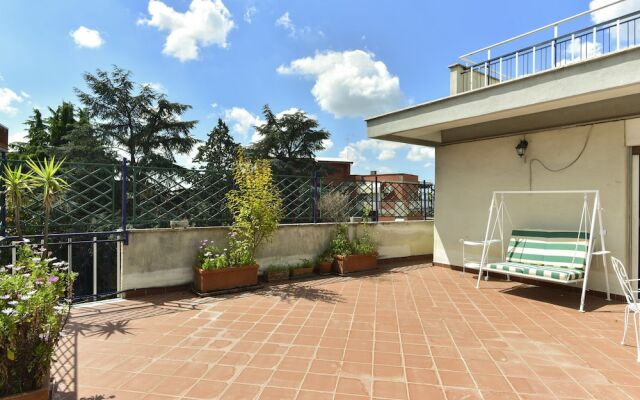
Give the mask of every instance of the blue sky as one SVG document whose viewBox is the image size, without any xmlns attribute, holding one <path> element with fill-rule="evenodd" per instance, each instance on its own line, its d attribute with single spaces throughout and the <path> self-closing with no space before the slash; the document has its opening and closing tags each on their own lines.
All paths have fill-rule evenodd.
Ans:
<svg viewBox="0 0 640 400">
<path fill-rule="evenodd" d="M 0 122 L 10 128 L 11 140 L 19 140 L 24 134 L 24 122 L 33 107 L 46 108 L 65 100 L 77 102 L 72 87 L 83 87 L 82 72 L 109 69 L 112 64 L 132 70 L 137 81 L 152 84 L 166 92 L 170 99 L 192 105 L 187 117 L 201 121 L 192 133 L 202 140 L 220 116 L 226 120 L 238 140 L 248 144 L 254 139 L 252 125 L 260 124 L 260 110 L 267 102 L 276 113 L 300 108 L 316 117 L 321 125 L 332 133 L 330 146 L 321 156 L 351 158 L 356 172 L 378 171 L 414 173 L 431 180 L 434 172 L 433 150 L 366 139 L 365 116 L 449 95 L 448 67 L 462 54 L 588 9 L 590 2 L 585 0 L 539 0 L 532 2 L 515 2 L 511 0 L 476 1 L 304 0 L 164 0 L 18 1 L 0 0 Z M 584 26 L 590 23 L 586 20 L 577 24 Z"/>
</svg>

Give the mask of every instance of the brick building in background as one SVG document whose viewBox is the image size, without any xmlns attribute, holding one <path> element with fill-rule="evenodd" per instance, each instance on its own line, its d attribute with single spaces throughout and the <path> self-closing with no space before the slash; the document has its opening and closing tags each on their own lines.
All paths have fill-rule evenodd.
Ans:
<svg viewBox="0 0 640 400">
<path fill-rule="evenodd" d="M 420 181 L 418 175 L 403 173 L 395 173 L 379 174 L 372 170 L 370 174 L 351 174 L 351 167 L 353 162 L 345 159 L 335 158 L 317 158 L 317 162 L 325 170 L 324 181 L 331 183 L 350 181 L 355 183 L 352 193 L 353 198 L 363 192 L 370 192 L 375 196 L 366 196 L 361 201 L 370 202 L 373 210 L 377 212 L 379 221 L 411 220 L 424 219 L 424 209 L 425 205 L 421 194 L 424 186 L 432 183 Z M 363 190 L 358 190 L 361 185 Z"/>
</svg>

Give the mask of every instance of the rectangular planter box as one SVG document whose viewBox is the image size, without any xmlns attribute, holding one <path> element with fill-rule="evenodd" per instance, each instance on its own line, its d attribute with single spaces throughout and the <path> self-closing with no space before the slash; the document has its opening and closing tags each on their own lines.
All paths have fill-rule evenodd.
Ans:
<svg viewBox="0 0 640 400">
<path fill-rule="evenodd" d="M 213 270 L 205 270 L 198 268 L 194 268 L 194 286 L 197 291 L 202 292 L 208 292 L 224 290 L 247 286 L 252 286 L 257 284 L 257 279 L 258 265 L 251 265 L 247 266 L 233 267 Z"/>
<path fill-rule="evenodd" d="M 291 278 L 293 279 L 302 277 L 310 275 L 313 273 L 313 268 L 311 265 L 310 267 L 302 268 L 297 268 L 291 269 Z"/>
<path fill-rule="evenodd" d="M 317 265 L 317 273 L 323 275 L 330 274 L 332 271 L 332 262 L 319 262 Z"/>
<path fill-rule="evenodd" d="M 287 270 L 284 270 L 280 271 L 266 271 L 264 275 L 265 278 L 267 282 L 276 282 L 285 281 L 289 279 L 289 271 Z"/>
<path fill-rule="evenodd" d="M 50 396 L 50 384 L 48 383 L 41 388 L 36 390 L 8 396 L 0 396 L 0 400 L 48 400 Z"/>
<path fill-rule="evenodd" d="M 335 257 L 335 263 L 336 269 L 339 274 L 345 274 L 375 269 L 377 269 L 377 253 L 372 255 L 360 255 L 338 256 Z"/>
</svg>

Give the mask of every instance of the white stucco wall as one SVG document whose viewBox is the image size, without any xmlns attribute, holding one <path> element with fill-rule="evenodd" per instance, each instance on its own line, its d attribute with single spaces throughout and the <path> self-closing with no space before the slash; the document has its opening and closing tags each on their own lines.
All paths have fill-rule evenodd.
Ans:
<svg viewBox="0 0 640 400">
<path fill-rule="evenodd" d="M 196 253 L 201 240 L 208 239 L 224 247 L 228 236 L 228 227 L 199 227 L 182 229 L 132 229 L 129 234 L 129 244 L 123 248 L 122 285 L 124 290 L 182 285 L 190 283 L 193 275 L 192 269 L 196 264 Z M 295 224 L 281 225 L 271 241 L 262 245 L 257 254 L 257 260 L 262 269 L 272 264 L 287 265 L 298 263 L 304 259 L 313 259 L 322 253 L 327 247 L 336 230 L 336 224 L 322 223 L 318 224 Z M 421 221 L 381 222 L 370 225 L 372 236 L 378 247 L 378 252 L 381 259 L 433 254 L 433 220 Z M 359 235 L 360 224 L 347 224 L 348 233 L 352 239 Z"/>
<path fill-rule="evenodd" d="M 525 135 L 529 143 L 525 162 L 516 155 L 515 147 L 523 136 L 499 138 L 445 146 L 436 148 L 436 178 L 437 188 L 434 235 L 434 262 L 456 265 L 462 264 L 460 238 L 482 240 L 487 221 L 492 190 L 529 190 L 530 161 L 538 158 L 551 168 L 563 167 L 574 159 L 582 148 L 590 126 L 584 126 Z M 607 248 L 628 266 L 629 252 L 629 192 L 630 150 L 625 145 L 625 121 L 618 121 L 593 125 L 589 142 L 583 155 L 572 167 L 560 172 L 549 172 L 534 161 L 532 168 L 532 190 L 600 189 Z M 506 203 L 515 228 L 577 229 L 582 207 L 582 197 L 563 196 L 552 197 L 526 196 L 518 198 L 508 197 Z M 605 291 L 603 268 L 599 262 L 594 265 L 589 282 L 590 289 Z M 609 276 L 612 292 L 619 293 L 614 272 L 610 271 Z"/>
</svg>

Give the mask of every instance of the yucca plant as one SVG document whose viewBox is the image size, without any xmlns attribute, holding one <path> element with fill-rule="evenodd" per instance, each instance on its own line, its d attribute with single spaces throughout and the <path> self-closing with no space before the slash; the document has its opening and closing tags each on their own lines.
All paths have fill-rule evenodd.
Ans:
<svg viewBox="0 0 640 400">
<path fill-rule="evenodd" d="M 35 186 L 42 187 L 44 216 L 43 239 L 45 249 L 48 248 L 49 220 L 51 212 L 60 193 L 66 189 L 69 185 L 65 180 L 57 175 L 65 160 L 57 162 L 54 157 L 36 162 L 28 158 L 27 163 L 33 174 L 33 181 Z"/>
<path fill-rule="evenodd" d="M 13 168 L 5 164 L 2 178 L 5 188 L 5 193 L 9 198 L 12 206 L 17 237 L 22 237 L 21 218 L 21 211 L 23 194 L 27 191 L 32 192 L 33 178 L 34 178 L 32 172 L 22 172 L 22 165 L 18 165 L 14 168 Z"/>
</svg>

